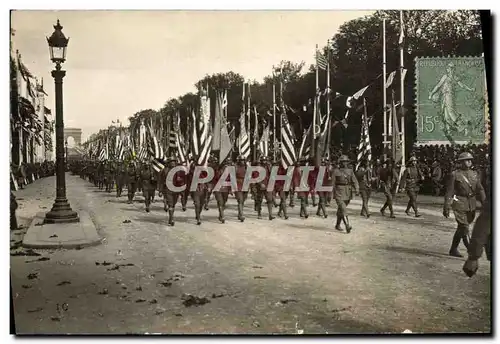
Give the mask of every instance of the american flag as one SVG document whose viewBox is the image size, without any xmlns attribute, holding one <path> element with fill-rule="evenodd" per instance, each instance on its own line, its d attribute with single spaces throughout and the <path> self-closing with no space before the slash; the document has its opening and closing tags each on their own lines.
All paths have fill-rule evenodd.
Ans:
<svg viewBox="0 0 500 344">
<path fill-rule="evenodd" d="M 311 146 L 311 133 L 312 123 L 311 126 L 306 130 L 304 130 L 302 141 L 299 151 L 299 158 L 305 159 L 309 159 L 310 150 Z"/>
<path fill-rule="evenodd" d="M 369 135 L 369 124 L 368 119 L 365 112 L 363 116 L 362 126 L 362 130 L 360 140 L 358 147 L 358 153 L 356 163 L 356 170 L 358 170 L 361 163 L 363 159 L 367 159 L 368 163 L 372 162 L 371 161 L 371 147 Z"/>
<path fill-rule="evenodd" d="M 250 154 L 250 140 L 249 136 L 245 127 L 245 113 L 243 110 L 240 116 L 240 125 L 239 146 L 239 152 L 246 160 Z"/>
<path fill-rule="evenodd" d="M 296 160 L 295 148 L 294 143 L 294 138 L 292 130 L 285 113 L 284 110 L 281 115 L 281 121 L 282 125 L 281 130 L 282 142 L 281 153 L 282 166 L 285 168 L 294 164 Z"/>
<path fill-rule="evenodd" d="M 203 166 L 207 164 L 209 155 L 210 155 L 212 147 L 212 141 L 213 137 L 210 128 L 210 100 L 208 96 L 208 92 L 204 91 L 201 97 L 200 117 L 198 121 L 198 132 L 196 129 L 196 118 L 194 110 L 192 114 L 193 120 L 193 148 L 196 161 L 198 165 Z"/>
<path fill-rule="evenodd" d="M 322 54 L 318 51 L 316 51 L 316 61 L 317 67 L 323 69 L 323 70 L 327 70 L 328 62 L 324 55 Z"/>
</svg>

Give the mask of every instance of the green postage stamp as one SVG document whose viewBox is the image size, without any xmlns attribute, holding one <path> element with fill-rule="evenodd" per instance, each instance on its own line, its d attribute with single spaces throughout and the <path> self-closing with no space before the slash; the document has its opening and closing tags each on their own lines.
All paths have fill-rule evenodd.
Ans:
<svg viewBox="0 0 500 344">
<path fill-rule="evenodd" d="M 486 128 L 485 123 L 486 115 L 486 82 L 484 62 L 483 57 L 457 57 L 437 58 L 416 58 L 416 95 L 417 141 L 424 144 L 429 142 L 446 144 L 453 143 L 484 143 Z"/>
</svg>

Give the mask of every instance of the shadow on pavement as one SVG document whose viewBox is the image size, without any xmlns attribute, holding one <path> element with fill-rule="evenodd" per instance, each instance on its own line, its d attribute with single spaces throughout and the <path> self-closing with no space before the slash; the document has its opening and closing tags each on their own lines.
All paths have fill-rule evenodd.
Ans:
<svg viewBox="0 0 500 344">
<path fill-rule="evenodd" d="M 442 258 L 450 258 L 455 259 L 457 258 L 450 257 L 447 253 L 429 251 L 421 249 L 415 248 L 404 247 L 396 246 L 382 246 L 383 249 L 390 251 L 401 253 L 406 253 L 418 255 L 428 256 L 432 256 Z"/>
</svg>

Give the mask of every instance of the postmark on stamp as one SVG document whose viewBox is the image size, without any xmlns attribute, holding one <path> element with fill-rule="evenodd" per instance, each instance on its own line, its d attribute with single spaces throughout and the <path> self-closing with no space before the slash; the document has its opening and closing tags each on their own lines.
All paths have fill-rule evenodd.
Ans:
<svg viewBox="0 0 500 344">
<path fill-rule="evenodd" d="M 417 122 L 417 141 L 422 142 L 436 141 L 450 143 L 470 142 L 481 143 L 485 141 L 485 105 L 486 99 L 485 82 L 486 84 L 484 61 L 483 57 L 449 57 L 447 58 L 416 58 L 416 83 L 417 95 L 416 100 Z"/>
</svg>

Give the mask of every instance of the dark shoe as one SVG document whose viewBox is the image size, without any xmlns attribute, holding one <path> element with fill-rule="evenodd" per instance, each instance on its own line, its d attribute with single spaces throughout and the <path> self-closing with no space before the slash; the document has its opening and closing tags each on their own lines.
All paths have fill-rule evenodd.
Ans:
<svg viewBox="0 0 500 344">
<path fill-rule="evenodd" d="M 284 218 L 285 220 L 289 220 L 287 219 L 290 217 L 286 216 Z"/>
<path fill-rule="evenodd" d="M 269 216 L 269 220 L 271 221 L 276 218 L 272 216 Z"/>
<path fill-rule="evenodd" d="M 396 217 L 393 213 L 392 215 L 391 213 L 390 218 L 396 218 Z"/>
<path fill-rule="evenodd" d="M 185 212 L 186 211 L 186 207 L 184 207 L 186 206 L 182 207 L 182 211 Z"/>
<path fill-rule="evenodd" d="M 405 211 L 406 215 L 411 216 L 409 212 L 409 210 L 407 210 Z"/>
<path fill-rule="evenodd" d="M 305 217 L 306 220 L 309 216 L 308 214 L 307 214 L 303 216 Z"/>
<path fill-rule="evenodd" d="M 197 225 L 201 225 L 201 221 L 199 220 L 197 220 Z"/>
<path fill-rule="evenodd" d="M 170 227 L 171 226 L 174 226 L 175 222 L 174 224 L 174 221 L 173 221 L 169 222 Z"/>
<path fill-rule="evenodd" d="M 351 232 L 352 228 L 351 226 L 347 226 L 346 229 L 347 234 L 349 234 Z"/>
<path fill-rule="evenodd" d="M 343 230 L 339 225 L 337 226 L 336 224 L 335 229 L 339 231 L 343 231 Z"/>
<path fill-rule="evenodd" d="M 380 212 L 382 215 L 383 216 L 385 216 L 385 210 L 381 209 Z"/>
<path fill-rule="evenodd" d="M 150 210 L 149 208 L 148 208 L 146 208 L 146 212 L 148 212 L 149 214 Z"/>
<path fill-rule="evenodd" d="M 449 255 L 455 257 L 459 257 L 459 258 L 463 257 L 457 249 L 453 250 L 451 250 L 449 251 Z"/>
<path fill-rule="evenodd" d="M 417 213 L 415 215 L 416 218 L 421 217 L 421 214 Z"/>
<path fill-rule="evenodd" d="M 244 222 L 245 218 L 243 217 L 241 217 L 240 220 L 240 222 Z"/>
</svg>

